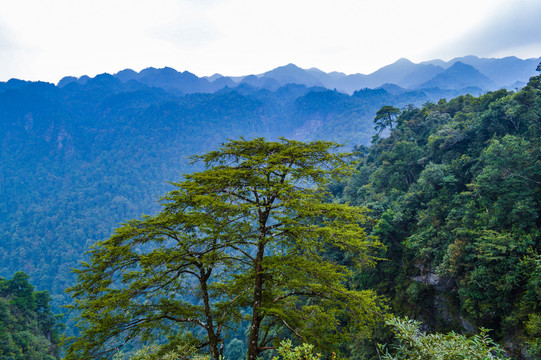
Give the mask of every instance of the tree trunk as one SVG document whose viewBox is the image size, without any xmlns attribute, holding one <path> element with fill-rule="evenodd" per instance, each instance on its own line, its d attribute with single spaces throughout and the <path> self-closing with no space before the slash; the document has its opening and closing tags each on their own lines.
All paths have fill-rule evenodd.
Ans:
<svg viewBox="0 0 541 360">
<path fill-rule="evenodd" d="M 258 246 L 258 250 L 256 258 L 255 269 L 254 294 L 253 299 L 253 308 L 252 319 L 250 329 L 250 334 L 247 355 L 247 360 L 255 360 L 259 354 L 259 333 L 261 322 L 263 318 L 260 313 L 260 309 L 262 301 L 263 278 L 262 263 L 264 255 L 264 245 L 261 241 Z"/>
<path fill-rule="evenodd" d="M 201 277 L 200 280 L 201 290 L 203 298 L 204 304 L 204 308 L 206 319 L 206 328 L 208 336 L 209 343 L 209 347 L 211 354 L 212 360 L 220 360 L 220 353 L 218 345 L 220 339 L 216 335 L 214 331 L 214 327 L 213 320 L 208 291 L 207 282 L 211 274 L 211 270 L 205 272 L 203 267 L 200 267 L 200 273 Z"/>
</svg>

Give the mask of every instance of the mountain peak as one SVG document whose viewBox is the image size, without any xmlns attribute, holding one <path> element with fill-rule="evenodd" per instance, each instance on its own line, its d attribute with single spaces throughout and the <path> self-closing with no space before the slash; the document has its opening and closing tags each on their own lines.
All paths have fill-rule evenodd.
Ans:
<svg viewBox="0 0 541 360">
<path fill-rule="evenodd" d="M 278 67 L 266 72 L 263 74 L 264 76 L 267 74 L 284 71 L 289 71 L 289 72 L 293 71 L 298 72 L 304 72 L 305 70 L 292 63 L 289 63 L 289 64 L 281 66 Z"/>
<path fill-rule="evenodd" d="M 458 61 L 454 63 L 448 70 L 453 69 L 475 69 L 474 67 L 465 63 L 461 61 Z"/>
<path fill-rule="evenodd" d="M 470 87 L 478 87 L 485 90 L 493 87 L 494 83 L 473 66 L 457 60 L 453 65 L 430 80 L 420 85 L 420 88 L 431 88 L 454 89 L 462 89 Z"/>
<path fill-rule="evenodd" d="M 322 83 L 318 79 L 318 78 L 308 71 L 303 69 L 291 63 L 284 66 L 279 67 L 264 73 L 262 77 L 266 78 L 270 78 L 276 80 L 281 86 L 285 85 L 289 83 L 295 83 L 304 84 L 308 86 L 322 86 Z"/>
<path fill-rule="evenodd" d="M 301 68 L 296 65 L 292 63 L 290 63 L 288 64 L 282 67 L 285 67 L 283 68 L 294 69 L 299 69 L 303 70 Z"/>
<path fill-rule="evenodd" d="M 446 70 L 444 71 L 449 72 L 460 72 L 481 73 L 474 66 L 467 64 L 461 61 L 457 61 L 450 67 Z"/>
<path fill-rule="evenodd" d="M 479 57 L 472 55 L 466 55 L 468 56 L 456 57 L 449 62 L 454 63 L 460 62 L 464 63 L 469 64 L 480 61 L 478 60 L 482 60 Z"/>
<path fill-rule="evenodd" d="M 118 72 L 113 76 L 117 77 L 120 80 L 125 83 L 131 80 L 137 79 L 137 78 L 139 74 L 135 71 L 131 69 L 127 68 L 129 69 L 125 69 Z"/>
<path fill-rule="evenodd" d="M 406 58 L 401 58 L 399 59 L 392 64 L 401 65 L 410 64 L 414 64 L 413 62 Z"/>
</svg>

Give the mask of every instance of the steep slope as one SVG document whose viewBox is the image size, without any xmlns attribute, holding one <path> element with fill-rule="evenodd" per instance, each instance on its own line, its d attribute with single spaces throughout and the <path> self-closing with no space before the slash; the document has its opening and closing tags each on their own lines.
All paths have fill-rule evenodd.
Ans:
<svg viewBox="0 0 541 360">
<path fill-rule="evenodd" d="M 394 312 L 423 321 L 427 330 L 473 332 L 480 327 L 493 329 L 492 333 L 506 348 L 511 357 L 519 359 L 538 359 L 541 355 L 541 290 L 541 159 L 540 152 L 541 76 L 536 76 L 518 93 L 500 90 L 477 97 L 467 95 L 418 108 L 410 107 L 402 111 L 388 137 L 378 139 L 370 149 L 359 148 L 360 163 L 357 173 L 348 179 L 331 187 L 342 201 L 372 209 L 371 214 L 379 221 L 372 233 L 387 245 L 384 255 L 389 261 L 381 262 L 372 273 L 363 277 L 359 282 L 368 288 L 376 288 L 391 299 Z"/>
</svg>

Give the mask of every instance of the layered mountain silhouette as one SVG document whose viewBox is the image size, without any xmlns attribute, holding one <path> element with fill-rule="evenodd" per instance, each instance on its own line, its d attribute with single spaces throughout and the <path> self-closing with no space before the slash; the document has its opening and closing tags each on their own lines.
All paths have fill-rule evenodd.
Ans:
<svg viewBox="0 0 541 360">
<path fill-rule="evenodd" d="M 446 62 L 439 60 L 418 64 L 401 59 L 370 74 L 327 73 L 315 68 L 305 69 L 289 64 L 261 74 L 233 77 L 216 74 L 209 77 L 199 77 L 187 71 L 180 72 L 172 68 L 148 68 L 138 72 L 127 68 L 115 74 L 63 78 L 58 84 L 12 80 L 0 83 L 0 213 L 0 276 L 6 277 L 21 269 L 27 272 L 36 286 L 51 291 L 56 306 L 70 301 L 63 290 L 74 283 L 75 276 L 71 270 L 85 257 L 84 253 L 95 241 L 108 237 L 119 222 L 157 211 L 156 199 L 172 188 L 168 181 L 177 181 L 182 173 L 191 172 L 187 157 L 214 149 L 228 139 L 262 137 L 273 139 L 281 137 L 305 141 L 321 139 L 345 143 L 348 150 L 357 145 L 369 145 L 375 132 L 373 118 L 384 104 L 402 108 L 468 93 L 475 95 L 502 86 L 519 86 L 534 74 L 540 59 L 484 59 L 465 57 Z"/>
<path fill-rule="evenodd" d="M 178 95 L 194 93 L 212 93 L 225 88 L 232 88 L 244 84 L 273 91 L 282 86 L 293 83 L 312 87 L 316 86 L 336 90 L 350 94 L 364 88 L 377 88 L 385 84 L 394 84 L 406 89 L 414 90 L 434 88 L 449 90 L 457 90 L 472 89 L 480 92 L 502 88 L 512 89 L 523 86 L 531 76 L 535 75 L 535 69 L 541 58 L 524 60 L 514 57 L 509 57 L 498 59 L 468 56 L 453 59 L 447 62 L 440 60 L 434 60 L 416 64 L 403 58 L 370 74 L 354 74 L 348 75 L 338 72 L 327 73 L 316 68 L 303 69 L 293 64 L 282 66 L 261 74 L 255 74 L 238 77 L 229 77 L 218 74 L 208 77 L 199 77 L 187 71 L 181 72 L 169 67 L 159 69 L 149 68 L 136 72 L 128 68 L 113 75 L 124 83 L 135 81 L 153 87 L 157 87 Z M 89 80 L 88 75 L 80 78 L 65 77 L 57 85 L 61 87 L 73 82 L 83 84 Z"/>
</svg>

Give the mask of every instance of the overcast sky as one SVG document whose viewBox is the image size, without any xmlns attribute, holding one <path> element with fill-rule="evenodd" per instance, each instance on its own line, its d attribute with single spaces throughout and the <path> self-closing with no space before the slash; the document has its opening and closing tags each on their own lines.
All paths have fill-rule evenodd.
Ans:
<svg viewBox="0 0 541 360">
<path fill-rule="evenodd" d="M 15 78 L 56 82 L 64 76 L 96 75 L 103 72 L 114 73 L 126 68 L 138 71 L 144 68 L 169 66 L 181 71 L 187 70 L 200 76 L 213 74 L 236 75 L 259 73 L 293 62 L 303 68 L 317 67 L 325 71 L 341 71 L 347 73 L 370 73 L 403 57 L 417 62 L 439 58 L 445 60 L 470 54 L 482 57 L 497 57 L 514 56 L 528 58 L 541 56 L 541 0 L 533 0 L 264 0 L 0 0 L 0 82 Z"/>
</svg>

